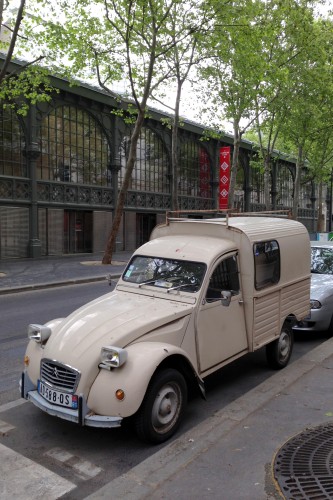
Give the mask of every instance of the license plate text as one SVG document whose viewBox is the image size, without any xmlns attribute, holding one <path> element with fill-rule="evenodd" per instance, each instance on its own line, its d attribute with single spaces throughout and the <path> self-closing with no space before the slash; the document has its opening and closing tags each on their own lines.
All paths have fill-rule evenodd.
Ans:
<svg viewBox="0 0 333 500">
<path fill-rule="evenodd" d="M 44 384 L 42 381 L 38 381 L 38 393 L 45 399 L 52 404 L 59 405 L 57 406 L 62 406 L 73 409 L 78 409 L 78 395 L 73 395 L 53 389 Z"/>
</svg>

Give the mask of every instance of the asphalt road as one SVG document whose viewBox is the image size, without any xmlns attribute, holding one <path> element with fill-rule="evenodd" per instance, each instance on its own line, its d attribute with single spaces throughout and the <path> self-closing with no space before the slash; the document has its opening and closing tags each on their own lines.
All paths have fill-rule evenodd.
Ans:
<svg viewBox="0 0 333 500">
<path fill-rule="evenodd" d="M 37 323 L 42 324 L 51 319 L 66 316 L 85 303 L 113 290 L 104 280 L 103 282 L 63 287 L 4 295 L 0 295 L 0 404 L 6 403 L 18 397 L 18 381 L 22 368 L 23 358 L 27 343 L 27 326 L 31 323 Z"/>
<path fill-rule="evenodd" d="M 93 492 L 111 480 L 126 472 L 163 446 L 153 446 L 143 445 L 136 437 L 130 426 L 111 430 L 102 430 L 77 427 L 73 424 L 50 417 L 28 403 L 11 407 L 0 413 L 0 419 L 13 428 L 0 440 L 6 447 L 52 471 L 59 476 L 78 486 L 61 498 L 81 499 Z M 101 282 L 0 296 L 0 406 L 19 399 L 17 385 L 22 367 L 22 361 L 27 341 L 26 327 L 30 322 L 42 323 L 50 319 L 64 316 L 86 302 L 110 291 L 106 282 Z M 248 355 L 227 366 L 207 379 L 207 401 L 196 398 L 189 402 L 185 420 L 179 433 L 189 431 L 198 424 L 271 376 L 274 372 L 267 368 L 264 352 L 260 351 Z M 327 339 L 326 334 L 296 338 L 292 362 Z M 71 455 L 71 459 L 64 462 L 60 457 Z"/>
</svg>

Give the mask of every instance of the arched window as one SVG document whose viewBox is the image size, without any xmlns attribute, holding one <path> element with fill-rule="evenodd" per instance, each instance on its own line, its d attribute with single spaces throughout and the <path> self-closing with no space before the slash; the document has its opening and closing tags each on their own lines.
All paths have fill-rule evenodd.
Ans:
<svg viewBox="0 0 333 500">
<path fill-rule="evenodd" d="M 206 198 L 211 198 L 212 194 L 211 179 L 211 170 L 209 157 L 207 151 L 194 141 L 187 141 L 182 143 L 180 149 L 179 168 L 178 189 L 179 195 L 183 195 Z"/>
<path fill-rule="evenodd" d="M 23 131 L 18 118 L 12 109 L 4 109 L 0 106 L 0 175 L 14 176 L 19 177 L 27 177 L 26 159 L 23 153 L 25 146 Z"/>
<path fill-rule="evenodd" d="M 276 203 L 277 207 L 282 206 L 287 207 L 291 207 L 293 202 L 293 193 L 294 185 L 293 178 L 291 172 L 287 166 L 281 165 L 277 165 L 277 179 L 276 192 L 277 190 Z"/>
<path fill-rule="evenodd" d="M 250 173 L 250 180 L 252 189 L 251 194 L 251 206 L 252 204 L 251 210 L 255 210 L 257 205 L 264 204 L 264 176 L 263 172 L 259 166 L 252 163 Z"/>
<path fill-rule="evenodd" d="M 137 144 L 136 155 L 136 161 L 131 180 L 130 189 L 138 191 L 145 191 L 163 193 L 168 193 L 170 189 L 169 184 L 169 165 L 168 156 L 164 145 L 159 136 L 147 127 L 143 127 Z M 124 180 L 126 161 L 128 157 L 129 149 L 129 137 L 125 136 L 121 144 L 120 151 L 121 166 L 120 177 L 120 184 Z"/>
<path fill-rule="evenodd" d="M 50 180 L 85 184 L 110 185 L 111 181 L 111 176 L 108 169 L 110 164 L 110 151 L 106 136 L 94 118 L 87 112 L 74 106 L 61 106 L 54 109 L 43 121 L 41 132 L 41 139 L 42 153 L 37 164 L 37 178 L 43 180 Z"/>
<path fill-rule="evenodd" d="M 308 181 L 306 180 L 306 176 L 304 173 L 302 181 L 301 179 L 299 198 L 299 206 L 300 208 L 304 208 L 311 209 L 313 205 L 312 204 L 312 200 L 313 200 L 317 199 L 318 195 L 318 193 L 316 193 L 315 186 L 313 185 L 313 181 Z"/>
</svg>

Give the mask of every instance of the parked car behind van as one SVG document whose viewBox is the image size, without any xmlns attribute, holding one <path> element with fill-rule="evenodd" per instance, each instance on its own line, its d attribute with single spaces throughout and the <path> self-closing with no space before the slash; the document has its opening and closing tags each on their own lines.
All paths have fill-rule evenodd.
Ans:
<svg viewBox="0 0 333 500">
<path fill-rule="evenodd" d="M 311 281 L 310 300 L 311 310 L 308 316 L 294 327 L 295 331 L 311 332 L 324 331 L 333 331 L 333 242 L 311 241 Z"/>
</svg>

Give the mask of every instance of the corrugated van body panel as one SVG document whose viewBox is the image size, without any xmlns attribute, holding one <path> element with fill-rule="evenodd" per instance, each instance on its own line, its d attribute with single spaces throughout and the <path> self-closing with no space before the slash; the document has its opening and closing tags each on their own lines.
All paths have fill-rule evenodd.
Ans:
<svg viewBox="0 0 333 500">
<path fill-rule="evenodd" d="M 308 315 L 310 310 L 309 296 L 308 292 L 310 279 L 306 279 L 292 284 L 274 292 L 254 298 L 254 311 L 253 334 L 253 350 L 257 349 L 279 335 L 284 321 L 289 315 L 293 315 L 299 320 Z"/>
<path fill-rule="evenodd" d="M 278 306 L 280 298 L 280 294 L 279 290 L 274 292 L 270 293 L 263 296 L 254 298 L 254 314 L 253 337 L 253 350 L 257 349 L 279 334 L 280 320 L 279 308 Z"/>
<path fill-rule="evenodd" d="M 288 219 L 271 218 L 241 217 L 237 217 L 229 219 L 229 226 L 240 230 L 245 233 L 250 241 L 253 242 L 267 239 L 271 239 L 273 235 L 277 239 L 298 234 L 304 234 L 308 235 L 306 228 L 299 222 Z"/>
<path fill-rule="evenodd" d="M 281 298 L 281 318 L 282 320 L 290 314 L 295 315 L 298 320 L 303 318 L 308 315 L 310 311 L 309 290 L 310 282 L 310 278 L 293 284 L 283 288 Z"/>
</svg>

